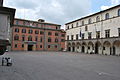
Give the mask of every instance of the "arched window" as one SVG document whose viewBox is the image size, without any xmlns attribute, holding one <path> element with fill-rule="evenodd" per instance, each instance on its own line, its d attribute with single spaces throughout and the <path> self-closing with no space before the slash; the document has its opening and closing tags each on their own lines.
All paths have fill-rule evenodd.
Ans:
<svg viewBox="0 0 120 80">
<path fill-rule="evenodd" d="M 82 21 L 82 26 L 84 26 L 84 21 Z"/>
<path fill-rule="evenodd" d="M 100 17 L 98 15 L 96 18 L 96 22 L 100 21 Z"/>
<path fill-rule="evenodd" d="M 78 21 L 76 24 L 76 27 L 78 27 Z"/>
<path fill-rule="evenodd" d="M 71 25 L 72 27 L 73 29 L 73 24 Z"/>
<path fill-rule="evenodd" d="M 109 19 L 109 13 L 106 13 L 105 15 L 105 19 Z"/>
<path fill-rule="evenodd" d="M 118 11 L 118 16 L 120 16 L 120 8 Z"/>
<path fill-rule="evenodd" d="M 89 25 L 91 22 L 91 18 L 89 18 L 88 23 Z"/>
<path fill-rule="evenodd" d="M 15 35 L 14 38 L 14 40 L 19 40 L 19 36 L 17 35 Z"/>
<path fill-rule="evenodd" d="M 32 41 L 32 36 L 29 36 L 28 39 L 28 41 Z"/>
</svg>

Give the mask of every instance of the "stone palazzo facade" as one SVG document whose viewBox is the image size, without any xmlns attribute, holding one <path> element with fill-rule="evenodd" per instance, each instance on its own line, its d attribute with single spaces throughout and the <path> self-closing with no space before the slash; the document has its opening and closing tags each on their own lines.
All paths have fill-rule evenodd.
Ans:
<svg viewBox="0 0 120 80">
<path fill-rule="evenodd" d="M 22 19 L 15 18 L 14 20 L 14 24 L 12 28 L 11 29 L 11 49 L 9 50 L 16 51 L 60 51 L 64 50 L 65 46 L 65 31 L 61 29 L 61 25 L 52 23 L 49 23 L 42 19 L 37 20 L 39 21 L 34 21 L 30 20 Z"/>
<path fill-rule="evenodd" d="M 65 24 L 66 26 L 66 50 L 69 51 L 75 52 L 90 53 L 100 54 L 111 55 L 120 55 L 120 5 L 119 5 L 112 7 L 108 9 L 98 12 L 88 16 L 83 17 L 79 19 L 69 22 Z"/>
</svg>

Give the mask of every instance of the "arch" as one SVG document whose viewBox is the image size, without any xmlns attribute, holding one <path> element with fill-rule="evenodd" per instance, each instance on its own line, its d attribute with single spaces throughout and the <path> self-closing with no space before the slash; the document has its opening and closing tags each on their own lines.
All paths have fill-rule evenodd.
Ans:
<svg viewBox="0 0 120 80">
<path fill-rule="evenodd" d="M 114 41 L 113 44 L 112 49 L 113 51 L 111 55 L 120 55 L 120 41 L 118 40 Z"/>
<path fill-rule="evenodd" d="M 75 43 L 73 41 L 72 46 L 75 46 Z"/>
<path fill-rule="evenodd" d="M 93 42 L 89 41 L 91 42 L 88 42 L 88 53 L 92 54 L 90 53 L 92 53 L 94 49 L 94 45 Z"/>
<path fill-rule="evenodd" d="M 112 44 L 108 41 L 105 41 L 103 44 L 103 45 L 110 46 Z"/>
<path fill-rule="evenodd" d="M 72 46 L 72 52 L 75 52 L 75 43 L 73 41 Z"/>
<path fill-rule="evenodd" d="M 111 43 L 109 41 L 105 41 L 103 44 L 103 54 L 107 55 L 111 55 L 111 49 L 112 51 L 111 47 Z"/>
<path fill-rule="evenodd" d="M 71 43 L 68 43 L 68 46 L 71 46 Z"/>
<path fill-rule="evenodd" d="M 80 46 L 81 45 L 79 41 L 78 43 L 77 41 L 76 46 Z"/>
<path fill-rule="evenodd" d="M 96 22 L 100 21 L 100 17 L 98 15 L 96 18 Z"/>
<path fill-rule="evenodd" d="M 105 19 L 109 19 L 109 13 L 106 13 L 105 15 Z"/>
<path fill-rule="evenodd" d="M 81 52 L 81 46 L 80 42 L 77 42 L 76 45 L 76 52 Z"/>
<path fill-rule="evenodd" d="M 100 41 L 96 41 L 95 44 L 95 48 L 94 46 L 95 52 L 94 50 L 95 54 L 102 54 L 102 47 Z"/>
<path fill-rule="evenodd" d="M 68 43 L 67 46 L 67 51 L 71 51 L 71 43 Z"/>
<path fill-rule="evenodd" d="M 83 53 L 87 53 L 87 46 L 86 42 L 83 42 L 82 45 L 81 52 Z"/>
</svg>

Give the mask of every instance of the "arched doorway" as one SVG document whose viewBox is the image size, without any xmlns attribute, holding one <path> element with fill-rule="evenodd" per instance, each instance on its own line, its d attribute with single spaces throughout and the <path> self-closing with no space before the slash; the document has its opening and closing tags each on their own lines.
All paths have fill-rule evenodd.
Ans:
<svg viewBox="0 0 120 80">
<path fill-rule="evenodd" d="M 67 48 L 68 51 L 71 51 L 71 43 L 68 43 Z"/>
<path fill-rule="evenodd" d="M 95 49 L 94 47 L 95 51 L 95 54 L 101 54 L 102 53 L 101 44 L 98 40 L 95 44 Z"/>
<path fill-rule="evenodd" d="M 109 41 L 105 41 L 103 44 L 104 48 L 103 46 L 103 54 L 110 55 L 111 53 L 111 43 Z"/>
<path fill-rule="evenodd" d="M 81 52 L 81 49 L 80 51 L 81 46 L 80 42 L 77 42 L 76 45 L 76 52 Z"/>
<path fill-rule="evenodd" d="M 82 46 L 81 52 L 83 53 L 87 53 L 87 46 L 85 42 L 84 43 L 83 41 Z"/>
<path fill-rule="evenodd" d="M 75 52 L 75 43 L 73 41 L 72 46 L 72 52 Z"/>
<path fill-rule="evenodd" d="M 113 54 L 112 52 L 111 55 L 120 55 L 120 41 L 117 40 L 113 42 L 113 48 L 112 46 L 113 50 Z"/>
<path fill-rule="evenodd" d="M 94 49 L 94 44 L 92 42 L 88 42 L 88 53 L 92 53 Z"/>
</svg>

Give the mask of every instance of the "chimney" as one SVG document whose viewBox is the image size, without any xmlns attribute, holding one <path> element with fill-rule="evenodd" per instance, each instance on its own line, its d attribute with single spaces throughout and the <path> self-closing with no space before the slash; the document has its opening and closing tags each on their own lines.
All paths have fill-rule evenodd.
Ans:
<svg viewBox="0 0 120 80">
<path fill-rule="evenodd" d="M 39 19 L 38 22 L 45 22 L 45 20 L 41 19 Z"/>
<path fill-rule="evenodd" d="M 0 7 L 4 6 L 3 5 L 3 0 L 0 0 Z"/>
</svg>

